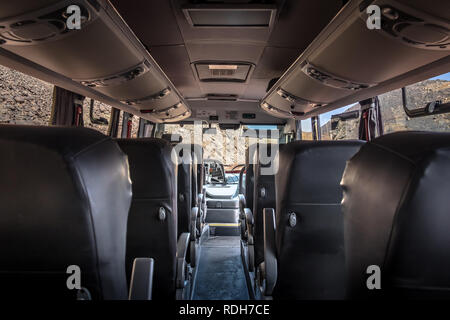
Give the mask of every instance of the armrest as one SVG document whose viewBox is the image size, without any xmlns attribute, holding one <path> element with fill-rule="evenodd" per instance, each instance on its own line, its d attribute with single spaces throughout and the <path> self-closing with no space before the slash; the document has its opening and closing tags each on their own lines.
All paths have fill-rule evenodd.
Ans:
<svg viewBox="0 0 450 320">
<path fill-rule="evenodd" d="M 253 226 L 254 224 L 254 220 L 253 215 L 251 209 L 247 208 L 244 208 L 244 214 L 247 225 Z"/>
<path fill-rule="evenodd" d="M 276 229 L 275 214 L 275 210 L 270 208 L 263 208 L 264 232 L 264 269 L 265 279 L 264 294 L 267 296 L 271 296 L 274 288 L 277 281 L 277 269 L 276 246 L 276 242 L 275 233 Z"/>
<path fill-rule="evenodd" d="M 201 206 L 202 205 L 204 196 L 203 193 L 199 193 L 197 194 L 198 206 Z"/>
<path fill-rule="evenodd" d="M 190 237 L 190 233 L 182 233 L 178 239 L 177 248 L 177 265 L 176 288 L 181 289 L 185 288 L 187 279 L 188 281 L 187 272 L 188 274 L 186 259 L 187 252 L 189 244 Z"/>
<path fill-rule="evenodd" d="M 244 195 L 243 194 L 239 194 L 238 196 L 239 202 L 240 213 L 243 213 L 246 206 L 246 199 Z"/>
<path fill-rule="evenodd" d="M 131 277 L 129 295 L 129 300 L 151 300 L 152 298 L 153 277 L 154 273 L 154 260 L 151 258 L 136 258 L 133 263 L 132 273 Z"/>
<path fill-rule="evenodd" d="M 195 239 L 196 239 L 197 219 L 199 213 L 199 209 L 198 207 L 194 207 L 191 209 L 190 224 L 190 235 L 192 240 Z"/>
</svg>

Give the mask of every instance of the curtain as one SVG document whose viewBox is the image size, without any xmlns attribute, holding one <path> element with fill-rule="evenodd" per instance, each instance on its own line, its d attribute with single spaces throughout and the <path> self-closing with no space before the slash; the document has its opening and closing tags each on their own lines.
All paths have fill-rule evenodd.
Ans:
<svg viewBox="0 0 450 320">
<path fill-rule="evenodd" d="M 380 105 L 378 97 L 367 99 L 359 102 L 361 107 L 361 112 L 359 128 L 359 139 L 362 140 L 370 141 L 376 137 L 383 134 L 382 120 L 381 118 Z"/>
<path fill-rule="evenodd" d="M 84 126 L 83 117 L 83 104 L 85 97 L 76 93 L 67 90 L 56 86 L 54 87 L 53 98 L 52 111 L 50 123 L 51 125 L 74 126 Z"/>
</svg>

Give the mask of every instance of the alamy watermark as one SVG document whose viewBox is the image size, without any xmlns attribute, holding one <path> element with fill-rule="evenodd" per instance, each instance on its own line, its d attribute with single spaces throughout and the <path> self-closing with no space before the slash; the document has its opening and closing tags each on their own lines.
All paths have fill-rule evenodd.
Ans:
<svg viewBox="0 0 450 320">
<path fill-rule="evenodd" d="M 377 30 L 381 29 L 381 8 L 377 5 L 369 5 L 366 9 L 366 14 L 367 12 L 368 16 L 366 23 L 368 29 L 372 30 L 377 29 Z"/>
<path fill-rule="evenodd" d="M 366 272 L 369 275 L 366 281 L 366 283 L 367 289 L 372 290 L 380 290 L 381 288 L 381 270 L 379 266 L 377 265 L 371 265 L 367 267 Z"/>
<path fill-rule="evenodd" d="M 77 5 L 71 5 L 67 8 L 66 12 L 67 16 L 67 20 L 66 24 L 68 29 L 73 30 L 80 30 L 81 28 L 81 19 L 82 21 L 81 12 L 81 8 Z"/>
<path fill-rule="evenodd" d="M 69 275 L 66 281 L 66 285 L 69 290 L 80 290 L 81 288 L 81 270 L 79 266 L 75 265 L 71 265 L 67 267 L 66 273 L 69 274 Z"/>
</svg>

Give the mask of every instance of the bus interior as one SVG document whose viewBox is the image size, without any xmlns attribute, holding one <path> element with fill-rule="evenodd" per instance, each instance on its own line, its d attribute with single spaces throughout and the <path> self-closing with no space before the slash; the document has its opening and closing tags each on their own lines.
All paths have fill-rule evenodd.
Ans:
<svg viewBox="0 0 450 320">
<path fill-rule="evenodd" d="M 0 283 L 6 299 L 129 300 L 263 300 L 450 299 L 450 2 L 446 0 L 154 0 L 18 0 L 0 2 Z M 38 103 L 31 104 L 29 89 L 18 80 L 4 81 L 3 74 L 32 78 L 48 90 L 48 110 Z M 18 87 L 28 92 L 24 98 L 7 98 L 8 92 Z M 24 117 L 34 109 L 33 121 Z"/>
</svg>

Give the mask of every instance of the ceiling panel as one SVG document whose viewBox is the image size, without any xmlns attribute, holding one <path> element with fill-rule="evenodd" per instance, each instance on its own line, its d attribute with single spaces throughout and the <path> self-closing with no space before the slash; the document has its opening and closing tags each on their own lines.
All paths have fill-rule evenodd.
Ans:
<svg viewBox="0 0 450 320">
<path fill-rule="evenodd" d="M 197 97 L 202 94 L 199 85 L 194 76 L 190 65 L 190 61 L 186 49 L 184 45 L 180 45 L 174 46 L 153 47 L 149 49 L 152 55 L 169 78 L 181 93 L 185 97 Z"/>
<path fill-rule="evenodd" d="M 298 48 L 303 51 L 331 20 L 338 12 L 342 6 L 344 1 L 340 0 L 287 0 L 279 13 L 279 16 L 268 42 L 268 46 Z"/>
<path fill-rule="evenodd" d="M 240 42 L 229 42 L 225 43 L 220 41 L 204 41 L 200 43 L 188 43 L 187 47 L 190 58 L 192 62 L 203 61 L 215 61 L 246 62 L 257 63 L 264 49 L 264 45 L 251 45 Z"/>
<path fill-rule="evenodd" d="M 286 48 L 270 47 L 266 47 L 258 64 L 255 69 L 253 75 L 253 79 L 269 79 L 280 77 L 285 70 L 294 62 L 301 52 L 301 50 L 294 48 Z"/>
<path fill-rule="evenodd" d="M 183 44 L 184 42 L 180 32 L 174 15 L 171 6 L 170 1 L 164 0 L 153 0 L 149 1 L 143 0 L 110 0 L 127 23 L 145 45 L 149 47 L 154 46 L 170 45 Z"/>
</svg>

